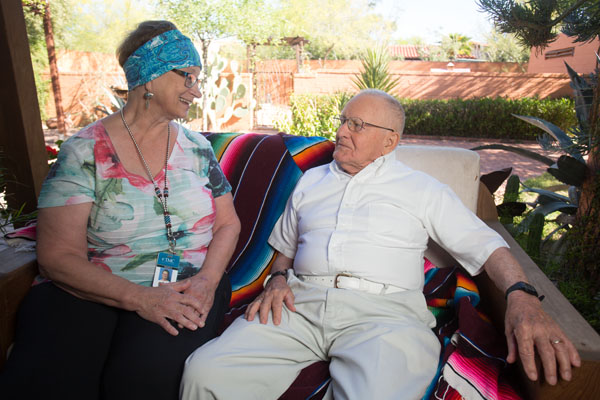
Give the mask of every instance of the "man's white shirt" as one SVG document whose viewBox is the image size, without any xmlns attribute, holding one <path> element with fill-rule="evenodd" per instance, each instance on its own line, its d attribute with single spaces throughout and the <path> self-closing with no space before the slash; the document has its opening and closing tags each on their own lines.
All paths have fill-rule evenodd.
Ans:
<svg viewBox="0 0 600 400">
<path fill-rule="evenodd" d="M 293 259 L 295 273 L 299 275 L 333 275 L 343 272 L 348 272 L 369 280 L 410 289 L 422 289 L 424 282 L 424 254 L 429 236 L 443 247 L 472 275 L 476 275 L 493 251 L 500 247 L 508 247 L 505 241 L 464 206 L 462 202 L 450 188 L 424 173 L 413 170 L 395 159 L 396 155 L 392 152 L 377 159 L 354 176 L 345 173 L 335 162 L 308 170 L 299 181 L 269 239 L 269 244 L 282 254 Z"/>
</svg>

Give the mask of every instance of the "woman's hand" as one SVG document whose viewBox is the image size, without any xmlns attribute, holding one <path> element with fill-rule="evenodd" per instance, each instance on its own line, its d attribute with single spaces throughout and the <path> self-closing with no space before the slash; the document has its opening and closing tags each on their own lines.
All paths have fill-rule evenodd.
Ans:
<svg viewBox="0 0 600 400">
<path fill-rule="evenodd" d="M 203 275 L 202 269 L 197 275 L 189 279 L 191 285 L 183 292 L 187 295 L 193 296 L 200 304 L 199 315 L 199 327 L 204 327 L 206 319 L 213 305 L 214 301 L 215 291 L 220 281 L 214 282 Z"/>
<path fill-rule="evenodd" d="M 179 326 L 192 330 L 204 326 L 204 321 L 200 316 L 204 307 L 203 303 L 194 296 L 186 293 L 192 285 L 192 281 L 188 279 L 179 282 L 164 284 L 157 287 L 138 287 L 142 292 L 140 298 L 141 302 L 135 311 L 143 318 L 159 325 L 170 334 L 175 336 L 179 333 L 169 320 L 176 322 Z"/>
</svg>

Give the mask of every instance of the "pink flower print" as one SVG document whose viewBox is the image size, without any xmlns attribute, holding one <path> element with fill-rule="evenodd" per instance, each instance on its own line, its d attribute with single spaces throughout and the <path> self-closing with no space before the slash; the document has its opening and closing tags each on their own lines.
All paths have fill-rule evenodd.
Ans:
<svg viewBox="0 0 600 400">
<path fill-rule="evenodd" d="M 131 253 L 131 249 L 129 246 L 122 244 L 123 245 L 118 245 L 108 249 L 102 252 L 103 255 L 114 256 L 122 256 Z"/>
<path fill-rule="evenodd" d="M 126 258 L 130 258 L 135 257 L 131 254 L 131 248 L 126 245 L 119 245 L 112 247 L 105 250 L 99 250 L 95 248 L 88 248 L 88 255 L 92 263 L 108 271 L 113 272 L 108 265 L 104 263 L 104 260 L 110 258 L 118 256 L 125 256 Z"/>
<path fill-rule="evenodd" d="M 211 213 L 197 221 L 190 230 L 191 231 L 197 234 L 206 232 L 211 231 L 214 224 L 216 218 L 216 214 L 214 210 L 214 202 L 213 204 L 213 209 Z"/>
<path fill-rule="evenodd" d="M 113 148 L 107 140 L 97 140 L 94 149 L 94 154 L 97 166 L 101 177 L 105 179 L 115 178 L 116 179 L 128 179 L 131 185 L 141 190 L 153 192 L 153 188 L 151 182 L 138 175 L 128 173 L 124 168 Z"/>
<path fill-rule="evenodd" d="M 112 273 L 112 271 L 108 265 L 102 262 L 96 262 L 92 261 L 94 265 L 95 265 L 107 271 L 108 272 Z"/>
<path fill-rule="evenodd" d="M 197 249 L 193 249 L 185 250 L 183 252 L 183 258 L 187 260 L 194 260 L 198 258 L 198 256 L 202 256 L 205 257 L 208 249 L 206 246 L 204 246 Z"/>
</svg>

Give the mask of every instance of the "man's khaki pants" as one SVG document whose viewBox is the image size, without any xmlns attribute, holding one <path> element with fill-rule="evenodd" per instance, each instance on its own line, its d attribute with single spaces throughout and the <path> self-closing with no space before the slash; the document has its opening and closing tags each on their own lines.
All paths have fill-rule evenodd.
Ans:
<svg viewBox="0 0 600 400">
<path fill-rule="evenodd" d="M 285 392 L 303 368 L 319 360 L 330 360 L 330 372 L 332 380 L 325 398 L 366 400 L 371 399 L 420 399 L 435 374 L 439 359 L 440 345 L 430 328 L 436 323 L 433 315 L 427 310 L 423 294 L 419 291 L 408 291 L 382 295 L 342 289 L 335 289 L 302 282 L 291 274 L 287 279 L 295 295 L 296 313 L 284 307 L 280 326 L 273 325 L 270 316 L 267 325 L 259 324 L 257 315 L 252 323 L 240 316 L 220 337 L 209 342 L 191 354 L 187 360 L 180 390 L 181 399 L 252 399 L 261 400 L 276 399 Z"/>
</svg>

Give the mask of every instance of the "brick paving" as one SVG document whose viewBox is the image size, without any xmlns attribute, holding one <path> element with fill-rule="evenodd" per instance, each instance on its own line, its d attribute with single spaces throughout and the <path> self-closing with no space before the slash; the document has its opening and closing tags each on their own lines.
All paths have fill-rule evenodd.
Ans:
<svg viewBox="0 0 600 400">
<path fill-rule="evenodd" d="M 513 168 L 512 173 L 518 175 L 522 181 L 542 174 L 546 171 L 547 166 L 540 162 L 515 153 L 503 150 L 499 150 L 485 149 L 487 150 L 476 150 L 480 157 L 480 163 L 481 173 L 483 174 L 509 167 Z M 560 154 L 555 152 L 544 151 L 536 141 L 505 142 L 491 139 L 476 139 L 454 138 L 449 137 L 439 138 L 424 136 L 405 135 L 402 140 L 402 144 L 458 147 L 469 149 L 486 144 L 502 144 L 529 150 L 550 158 L 556 160 Z"/>
</svg>

